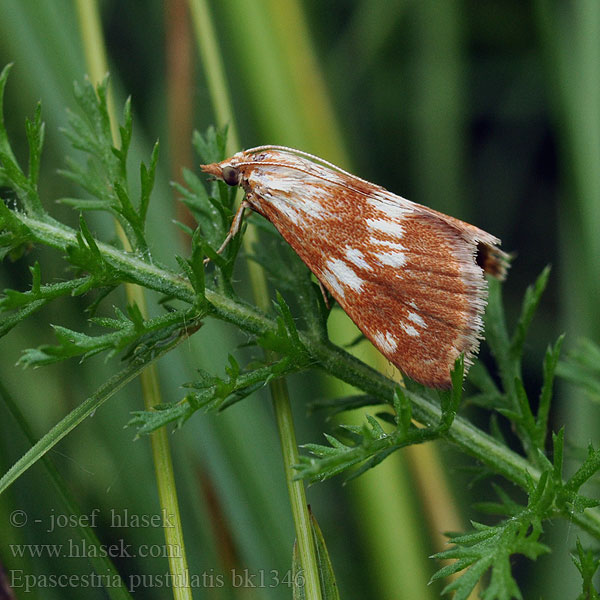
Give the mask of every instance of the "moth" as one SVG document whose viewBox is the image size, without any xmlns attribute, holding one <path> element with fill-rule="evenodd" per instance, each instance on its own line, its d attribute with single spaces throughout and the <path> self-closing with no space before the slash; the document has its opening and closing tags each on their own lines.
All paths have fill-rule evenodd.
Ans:
<svg viewBox="0 0 600 600">
<path fill-rule="evenodd" d="M 239 230 L 245 209 L 250 208 L 269 220 L 358 327 L 382 354 L 405 374 L 426 386 L 448 389 L 451 385 L 450 372 L 459 354 L 464 353 L 466 371 L 478 349 L 483 327 L 482 315 L 487 302 L 487 283 L 484 272 L 503 280 L 508 266 L 508 255 L 499 249 L 500 240 L 479 228 L 403 198 L 351 174 L 320 158 L 298 150 L 280 146 L 261 146 L 240 152 L 221 162 L 201 166 L 202 170 L 232 186 L 241 186 L 246 193 L 220 251 Z"/>
</svg>

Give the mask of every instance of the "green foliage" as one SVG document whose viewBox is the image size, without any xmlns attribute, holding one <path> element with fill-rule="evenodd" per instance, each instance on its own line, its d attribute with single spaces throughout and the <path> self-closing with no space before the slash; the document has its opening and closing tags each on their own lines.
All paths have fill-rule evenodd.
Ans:
<svg viewBox="0 0 600 600">
<path fill-rule="evenodd" d="M 24 209 L 33 214 L 41 214 L 43 211 L 37 191 L 37 182 L 39 171 L 39 167 L 44 136 L 44 128 L 41 118 L 41 107 L 38 103 L 32 121 L 26 120 L 26 132 L 29 148 L 29 167 L 27 175 L 19 167 L 7 136 L 3 113 L 0 119 L 0 180 L 10 183 L 22 202 Z M 5 86 L 12 65 L 8 64 L 0 74 L 0 107 L 3 107 Z M 3 210 L 3 218 L 12 219 Z"/>
<path fill-rule="evenodd" d="M 466 570 L 445 588 L 444 592 L 455 592 L 454 600 L 467 599 L 475 585 L 487 571 L 491 570 L 490 582 L 481 598 L 488 599 L 509 600 L 513 598 L 522 599 L 521 594 L 511 572 L 511 560 L 514 555 L 520 554 L 532 560 L 552 549 L 539 541 L 543 531 L 542 523 L 556 516 L 576 512 L 581 513 L 587 508 L 598 506 L 600 502 L 579 493 L 581 486 L 598 472 L 600 452 L 589 449 L 588 456 L 578 471 L 565 483 L 562 478 L 562 467 L 564 436 L 562 429 L 554 438 L 554 461 L 551 465 L 544 457 L 547 467 L 537 481 L 530 480 L 527 487 L 528 501 L 527 506 L 521 506 L 510 498 L 501 488 L 494 486 L 501 502 L 480 504 L 479 509 L 490 514 L 505 515 L 506 519 L 493 526 L 473 522 L 474 532 L 449 536 L 454 548 L 434 555 L 440 559 L 457 559 L 453 563 L 440 569 L 433 577 L 432 581 Z"/>
<path fill-rule="evenodd" d="M 178 334 L 186 318 L 190 324 L 187 328 L 188 332 L 192 329 L 191 319 L 198 318 L 199 314 L 191 314 L 187 311 L 174 311 L 153 319 L 144 320 L 136 305 L 128 307 L 126 315 L 115 306 L 116 318 L 91 318 L 92 322 L 103 327 L 114 329 L 114 332 L 96 336 L 91 336 L 59 326 L 54 326 L 55 334 L 59 342 L 57 346 L 44 345 L 37 348 L 25 350 L 19 362 L 24 366 L 39 366 L 78 356 L 86 359 L 100 352 L 108 351 L 109 358 L 124 351 L 124 358 L 139 357 L 142 351 L 149 347 L 158 347 Z"/>
<path fill-rule="evenodd" d="M 315 481 L 324 480 L 360 464 L 361 466 L 351 473 L 350 478 L 356 477 L 378 464 L 394 451 L 405 446 L 426 442 L 441 437 L 451 426 L 462 398 L 463 360 L 460 356 L 452 373 L 453 389 L 449 392 L 440 392 L 441 415 L 439 423 L 423 428 L 417 427 L 412 421 L 412 410 L 410 402 L 400 386 L 394 390 L 393 405 L 394 410 L 393 421 L 394 429 L 390 432 L 386 432 L 378 419 L 367 414 L 367 421 L 360 426 L 344 425 L 342 431 L 346 438 L 345 442 L 330 435 L 325 434 L 330 445 L 307 444 L 303 446 L 310 451 L 314 458 L 303 456 L 297 470 L 300 476 Z M 388 421 L 389 412 L 378 415 L 381 420 Z"/>
<path fill-rule="evenodd" d="M 135 203 L 131 195 L 127 169 L 127 158 L 132 136 L 131 100 L 126 101 L 123 117 L 125 123 L 119 129 L 121 143 L 119 148 L 113 146 L 111 129 L 106 99 L 108 80 L 106 80 L 95 90 L 92 84 L 86 80 L 83 85 L 75 84 L 75 98 L 82 113 L 69 112 L 69 127 L 64 130 L 73 147 L 87 154 L 89 159 L 84 166 L 72 159 L 68 161 L 69 168 L 61 171 L 62 174 L 80 186 L 90 194 L 93 198 L 62 198 L 61 201 L 79 210 L 103 210 L 111 213 L 118 221 L 125 232 L 131 249 L 143 255 L 148 255 L 148 246 L 145 236 L 145 224 L 150 196 L 154 183 L 155 172 L 158 159 L 158 141 L 155 145 L 147 168 L 143 162 L 140 166 L 140 196 Z"/>
<path fill-rule="evenodd" d="M 596 600 L 600 599 L 600 595 L 593 584 L 593 579 L 600 565 L 600 559 L 597 552 L 589 550 L 585 550 L 579 540 L 577 540 L 577 556 L 572 555 L 572 559 L 576 567 L 580 573 L 583 581 L 582 592 L 577 598 L 577 600 Z"/>
<path fill-rule="evenodd" d="M 489 308 L 486 317 L 486 339 L 497 362 L 501 385 L 497 385 L 491 375 L 480 364 L 474 373 L 473 382 L 479 389 L 480 394 L 471 401 L 487 408 L 493 408 L 512 421 L 524 451 L 533 464 L 538 464 L 539 453 L 544 451 L 548 430 L 548 418 L 557 364 L 564 336 L 559 337 L 555 344 L 547 349 L 543 365 L 543 384 L 539 393 L 537 414 L 533 414 L 531 401 L 522 382 L 521 366 L 525 338 L 535 312 L 548 281 L 550 271 L 547 267 L 540 275 L 533 286 L 527 289 L 523 302 L 520 315 L 512 336 L 508 331 L 502 304 L 500 284 L 495 280 L 489 280 L 490 290 Z"/>
<path fill-rule="evenodd" d="M 271 310 L 264 312 L 241 297 L 233 273 L 243 231 L 233 239 L 221 255 L 216 252 L 229 230 L 237 192 L 218 181 L 205 184 L 189 170 L 184 173 L 185 186 L 175 186 L 198 223 L 192 234 L 189 256 L 177 258 L 179 270 L 164 267 L 152 254 L 145 227 L 158 159 L 156 144 L 147 165 L 140 164 L 137 197 L 128 167 L 128 153 L 133 134 L 130 102 L 125 104 L 118 148 L 113 145 L 104 81 L 96 91 L 88 81 L 74 89 L 79 112 L 70 115 L 66 136 L 87 160 L 69 160 L 62 174 L 79 186 L 82 196 L 60 199 L 80 212 L 105 211 L 116 219 L 125 233 L 126 247 L 97 239 L 81 213 L 77 230 L 60 223 L 46 212 L 37 190 L 44 131 L 39 105 L 26 125 L 29 154 L 27 173 L 17 162 L 0 118 L 0 180 L 7 189 L 5 202 L 0 203 L 0 253 L 3 258 L 19 259 L 33 246 L 46 246 L 60 253 L 73 276 L 65 281 L 44 283 L 39 263 L 30 267 L 32 281 L 29 291 L 7 290 L 0 296 L 0 336 L 55 299 L 77 295 L 87 302 L 92 327 L 110 331 L 93 335 L 54 324 L 57 343 L 25 350 L 19 362 L 24 366 L 39 366 L 76 357 L 84 361 L 97 354 L 122 358 L 124 364 L 117 374 L 34 445 L 0 481 L 1 492 L 113 393 L 188 336 L 202 330 L 202 319 L 215 318 L 234 324 L 247 335 L 248 346 L 264 348 L 268 358 L 243 364 L 231 354 L 221 376 L 201 371 L 178 402 L 135 413 L 130 423 L 142 435 L 170 423 L 180 426 L 198 411 L 223 410 L 276 379 L 313 367 L 355 386 L 361 393 L 328 402 L 325 408 L 333 413 L 359 407 L 384 406 L 359 426 L 344 426 L 334 435 L 326 434 L 328 445 L 306 444 L 310 456 L 301 457 L 297 475 L 317 482 L 344 472 L 352 478 L 375 466 L 398 448 L 435 439 L 445 440 L 480 461 L 480 476 L 499 475 L 524 490 L 528 502 L 519 505 L 500 485 L 495 486 L 500 502 L 479 505 L 480 510 L 501 517 L 493 526 L 473 522 L 474 532 L 452 535 L 453 548 L 436 556 L 456 560 L 433 576 L 438 579 L 465 569 L 445 590 L 463 599 L 488 570 L 491 576 L 482 596 L 488 600 L 522 597 L 511 571 L 511 557 L 518 554 L 532 560 L 551 549 L 543 543 L 544 522 L 561 517 L 576 524 L 598 541 L 600 537 L 598 502 L 581 490 L 600 470 L 600 451 L 590 446 L 587 455 L 569 479 L 563 475 L 564 431 L 550 435 L 549 415 L 563 337 L 548 348 L 543 362 L 540 391 L 534 395 L 523 383 L 521 367 L 527 333 L 550 275 L 547 268 L 527 292 L 514 331 L 507 329 L 499 283 L 491 280 L 486 336 L 497 366 L 491 371 L 480 362 L 472 367 L 467 383 L 470 393 L 463 395 L 463 361 L 455 363 L 452 391 L 437 392 L 407 381 L 404 389 L 328 341 L 326 323 L 329 310 L 308 270 L 266 223 L 258 223 L 264 240 L 250 257 L 263 266 L 278 288 Z M 144 319 L 136 305 L 115 309 L 113 318 L 94 316 L 108 293 L 125 283 L 136 283 L 163 296 L 158 317 Z M 597 392 L 597 365 L 590 359 L 598 349 L 592 347 L 559 367 L 571 379 L 585 379 L 587 391 Z M 195 133 L 193 143 L 203 163 L 224 158 L 226 134 L 210 128 L 205 136 Z M 586 597 L 598 597 L 590 582 L 599 562 L 579 546 L 575 563 L 581 573 Z M 489 414 L 491 435 L 470 423 L 458 410 L 470 404 Z M 516 453 L 503 438 L 502 422 L 508 421 L 522 452 Z M 0 102 L 6 85 L 9 66 L 0 74 Z M 338 592 L 329 584 L 331 598 Z M 546 451 L 551 436 L 552 452 Z"/>
</svg>

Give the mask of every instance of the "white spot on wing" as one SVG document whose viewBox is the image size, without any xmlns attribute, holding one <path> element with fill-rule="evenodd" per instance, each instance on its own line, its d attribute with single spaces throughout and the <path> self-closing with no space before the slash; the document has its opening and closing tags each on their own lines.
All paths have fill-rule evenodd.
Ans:
<svg viewBox="0 0 600 600">
<path fill-rule="evenodd" d="M 342 298 L 344 298 L 345 292 L 341 282 L 337 278 L 331 271 L 324 270 L 321 276 L 322 281 L 324 285 L 334 292 L 338 294 Z"/>
<path fill-rule="evenodd" d="M 268 186 L 271 192 L 272 193 L 277 191 L 288 194 L 294 194 L 298 192 L 299 186 L 299 182 L 296 177 L 287 177 L 285 176 L 277 177 L 278 178 L 271 176 L 263 178 L 263 184 Z"/>
<path fill-rule="evenodd" d="M 419 331 L 412 326 L 413 325 L 408 325 L 404 323 L 400 323 L 400 325 L 405 332 L 410 336 L 414 337 L 418 337 L 420 335 Z"/>
<path fill-rule="evenodd" d="M 385 333 L 378 331 L 373 336 L 374 341 L 378 347 L 385 352 L 390 353 L 394 353 L 398 346 L 398 342 L 390 332 L 385 332 Z"/>
<path fill-rule="evenodd" d="M 298 208 L 313 218 L 322 219 L 326 211 L 323 205 L 323 190 L 316 190 L 309 185 L 302 185 L 294 197 L 297 199 L 297 204 Z"/>
<path fill-rule="evenodd" d="M 409 312 L 408 315 L 408 319 L 410 320 L 417 325 L 423 328 L 427 328 L 427 325 L 423 318 L 418 314 L 413 312 Z M 415 303 L 410 303 L 413 304 Z"/>
<path fill-rule="evenodd" d="M 382 264 L 392 267 L 398 268 L 403 267 L 406 262 L 406 255 L 402 252 L 385 252 L 377 255 L 378 261 Z"/>
<path fill-rule="evenodd" d="M 345 288 L 348 287 L 355 291 L 359 291 L 363 285 L 363 281 L 351 267 L 345 262 L 339 259 L 329 259 L 323 272 L 322 279 L 343 298 L 345 295 Z"/>
<path fill-rule="evenodd" d="M 374 230 L 397 238 L 401 238 L 404 232 L 401 224 L 391 219 L 387 219 L 366 219 L 367 226 Z"/>
<path fill-rule="evenodd" d="M 272 172 L 268 171 L 264 173 L 257 173 L 251 176 L 252 183 L 263 197 L 270 203 L 296 223 L 306 217 L 320 219 L 324 218 L 326 211 L 322 202 L 323 190 L 314 188 L 311 184 L 311 177 L 307 178 L 303 173 L 301 178 L 296 172 L 289 175 L 284 171 L 283 175 L 275 177 Z M 292 215 L 292 210 L 296 213 L 294 221 Z"/>
<path fill-rule="evenodd" d="M 371 266 L 365 261 L 363 253 L 359 249 L 351 247 L 346 247 L 346 257 L 351 263 L 360 268 L 368 270 L 373 270 Z"/>
<path fill-rule="evenodd" d="M 382 240 L 372 237 L 368 240 L 374 245 L 383 246 L 388 249 L 393 250 L 405 251 L 406 247 L 399 243 L 387 240 Z"/>
</svg>

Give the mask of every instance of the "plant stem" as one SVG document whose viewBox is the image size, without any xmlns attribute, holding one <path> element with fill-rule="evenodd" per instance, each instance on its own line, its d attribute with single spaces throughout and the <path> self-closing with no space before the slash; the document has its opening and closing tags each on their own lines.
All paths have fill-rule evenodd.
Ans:
<svg viewBox="0 0 600 600">
<path fill-rule="evenodd" d="M 285 474 L 295 527 L 300 561 L 303 566 L 304 592 L 306 598 L 318 600 L 321 596 L 318 564 L 313 540 L 311 520 L 306 499 L 304 484 L 301 480 L 295 479 L 294 465 L 299 464 L 299 456 L 287 386 L 284 379 L 279 379 L 270 383 L 273 401 L 282 450 Z"/>
</svg>

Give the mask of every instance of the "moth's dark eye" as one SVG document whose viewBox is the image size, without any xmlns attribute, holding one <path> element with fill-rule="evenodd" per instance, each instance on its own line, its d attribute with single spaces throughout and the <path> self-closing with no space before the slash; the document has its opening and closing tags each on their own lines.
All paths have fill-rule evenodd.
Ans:
<svg viewBox="0 0 600 600">
<path fill-rule="evenodd" d="M 230 186 L 235 186 L 239 185 L 241 177 L 241 173 L 237 168 L 229 166 L 222 167 L 222 175 L 224 182 Z"/>
</svg>

